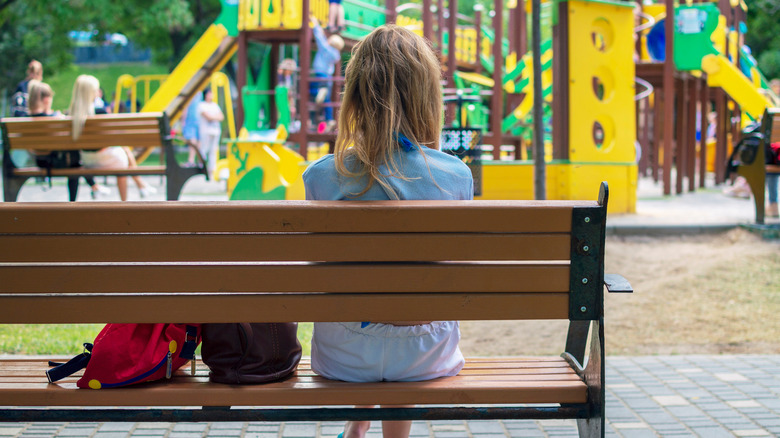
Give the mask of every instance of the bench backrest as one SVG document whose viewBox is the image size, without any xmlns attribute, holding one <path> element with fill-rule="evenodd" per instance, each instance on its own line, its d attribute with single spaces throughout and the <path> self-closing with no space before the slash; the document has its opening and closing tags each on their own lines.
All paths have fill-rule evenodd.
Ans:
<svg viewBox="0 0 780 438">
<path fill-rule="evenodd" d="M 535 319 L 598 319 L 602 314 L 603 261 L 607 192 L 604 184 L 599 201 L 402 201 L 362 202 L 284 201 L 173 203 L 33 203 L 0 204 L 0 322 L 201 322 L 260 321 L 329 321 Z"/>
<path fill-rule="evenodd" d="M 161 113 L 135 113 L 131 114 L 112 114 L 91 116 L 86 121 L 82 132 L 78 140 L 72 140 L 72 120 L 69 116 L 52 117 L 3 118 L 0 122 L 3 133 L 3 141 L 5 149 L 66 150 L 95 150 L 110 146 L 157 147 L 162 145 L 163 138 L 168 132 L 167 118 Z"/>
</svg>

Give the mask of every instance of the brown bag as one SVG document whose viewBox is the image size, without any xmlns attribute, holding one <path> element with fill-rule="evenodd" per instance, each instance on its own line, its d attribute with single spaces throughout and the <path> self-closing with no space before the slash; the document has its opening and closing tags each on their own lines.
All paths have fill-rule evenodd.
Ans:
<svg viewBox="0 0 780 438">
<path fill-rule="evenodd" d="M 218 323 L 218 324 L 202 324 L 202 355 L 204 363 L 210 368 L 210 381 L 231 384 L 247 384 L 264 383 L 283 379 L 295 371 L 302 355 L 301 346 L 297 338 L 297 323 Z"/>
</svg>

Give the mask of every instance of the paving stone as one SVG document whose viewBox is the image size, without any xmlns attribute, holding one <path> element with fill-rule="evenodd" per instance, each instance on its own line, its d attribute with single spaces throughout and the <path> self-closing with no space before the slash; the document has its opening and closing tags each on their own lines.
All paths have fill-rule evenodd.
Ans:
<svg viewBox="0 0 780 438">
<path fill-rule="evenodd" d="M 297 437 L 306 438 L 315 437 L 317 430 L 317 425 L 313 423 L 289 423 L 284 425 L 282 432 L 282 437 Z"/>
<path fill-rule="evenodd" d="M 187 438 L 202 437 L 206 435 L 206 431 L 191 431 L 187 432 L 171 432 L 170 431 L 166 438 Z"/>
<path fill-rule="evenodd" d="M 94 434 L 95 430 L 95 427 L 87 428 L 75 428 L 67 427 L 61 430 L 56 434 L 60 437 L 88 437 Z"/>
<path fill-rule="evenodd" d="M 241 422 L 216 422 L 214 423 L 210 423 L 208 427 L 210 431 L 214 430 L 231 429 L 243 429 L 245 424 Z"/>
<path fill-rule="evenodd" d="M 705 414 L 698 408 L 694 406 L 668 406 L 667 409 L 670 413 L 680 419 L 692 418 L 699 417 Z"/>
<path fill-rule="evenodd" d="M 137 423 L 136 428 L 137 429 L 169 429 L 172 425 L 171 423 L 155 422 L 144 422 L 140 423 Z"/>
<path fill-rule="evenodd" d="M 204 423 L 177 423 L 172 427 L 172 432 L 202 432 L 207 429 L 208 425 Z"/>
<path fill-rule="evenodd" d="M 164 436 L 169 433 L 168 429 L 149 429 L 137 428 L 133 431 L 131 436 L 135 437 L 140 436 Z"/>
<path fill-rule="evenodd" d="M 772 436 L 767 430 L 763 429 L 741 429 L 739 430 L 731 430 L 735 435 L 739 437 L 757 437 Z"/>
<path fill-rule="evenodd" d="M 468 423 L 468 428 L 473 435 L 480 434 L 504 434 L 505 432 L 504 427 L 497 421 L 474 421 Z"/>
<path fill-rule="evenodd" d="M 705 438 L 733 438 L 733 434 L 728 430 L 718 426 L 719 427 L 693 428 L 692 429 L 693 432 L 700 437 Z"/>
<path fill-rule="evenodd" d="M 104 423 L 99 427 L 98 432 L 117 431 L 131 431 L 135 427 L 135 423 L 129 422 L 117 422 L 115 423 Z"/>
<path fill-rule="evenodd" d="M 109 432 L 98 432 L 94 434 L 91 438 L 124 438 L 128 437 L 131 433 L 124 431 L 113 431 Z"/>
</svg>

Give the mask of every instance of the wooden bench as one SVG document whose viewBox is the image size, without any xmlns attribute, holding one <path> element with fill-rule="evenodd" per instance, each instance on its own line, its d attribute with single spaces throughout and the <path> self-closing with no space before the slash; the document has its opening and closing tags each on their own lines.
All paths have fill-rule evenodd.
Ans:
<svg viewBox="0 0 780 438">
<path fill-rule="evenodd" d="M 570 320 L 568 335 L 562 356 L 470 358 L 459 376 L 423 382 L 344 383 L 316 377 L 305 359 L 294 376 L 282 382 L 255 386 L 233 386 L 210 383 L 202 365 L 194 377 L 181 370 L 172 380 L 116 389 L 76 390 L 75 376 L 50 385 L 44 375 L 48 357 L 0 360 L 0 396 L 3 421 L 319 421 L 399 419 L 577 419 L 581 436 L 604 436 L 605 387 L 603 283 L 612 291 L 632 292 L 623 277 L 603 275 L 608 190 L 604 183 L 598 201 L 411 201 L 353 202 L 300 201 L 83 203 L 23 203 L 0 206 L 0 324 L 44 323 L 263 322 L 409 320 Z M 416 404 L 415 408 L 353 409 L 349 405 Z M 519 344 L 534 333 L 518 333 Z"/>
<path fill-rule="evenodd" d="M 49 170 L 36 167 L 17 168 L 11 158 L 11 149 L 52 151 L 65 150 L 97 150 L 108 146 L 151 147 L 162 147 L 166 165 L 154 166 L 141 166 L 130 169 L 99 169 L 79 167 L 50 170 L 50 175 L 60 177 L 103 176 L 166 175 L 167 200 L 177 200 L 183 186 L 191 176 L 207 173 L 202 162 L 196 167 L 181 167 L 175 159 L 175 151 L 171 140 L 168 118 L 164 113 L 133 113 L 131 114 L 113 114 L 92 116 L 86 122 L 83 132 L 78 140 L 74 141 L 71 134 L 72 122 L 71 117 L 44 117 L 4 118 L 0 120 L 3 144 L 3 182 L 4 200 L 8 202 L 16 201 L 18 194 L 26 180 L 32 177 L 44 177 L 49 175 Z"/>
<path fill-rule="evenodd" d="M 760 132 L 746 135 L 735 148 L 727 164 L 727 174 L 734 169 L 739 175 L 745 178 L 749 185 L 754 198 L 757 224 L 765 224 L 765 191 L 767 174 L 780 174 L 780 165 L 765 165 L 765 149 L 767 143 L 780 142 L 780 108 L 767 109 L 761 122 Z M 753 142 L 753 146 L 748 146 L 745 142 Z"/>
</svg>

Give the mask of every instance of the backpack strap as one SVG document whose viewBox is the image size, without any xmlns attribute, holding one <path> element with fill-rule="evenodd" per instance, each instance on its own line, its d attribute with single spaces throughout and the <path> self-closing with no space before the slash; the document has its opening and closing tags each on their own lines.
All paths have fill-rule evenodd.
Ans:
<svg viewBox="0 0 780 438">
<path fill-rule="evenodd" d="M 47 378 L 49 383 L 53 383 L 71 375 L 85 368 L 90 361 L 93 344 L 89 343 L 83 343 L 85 351 L 64 363 L 49 361 L 49 366 L 54 367 L 46 371 Z"/>
</svg>

